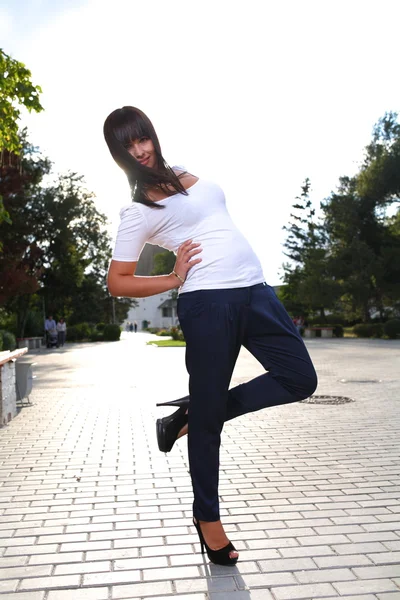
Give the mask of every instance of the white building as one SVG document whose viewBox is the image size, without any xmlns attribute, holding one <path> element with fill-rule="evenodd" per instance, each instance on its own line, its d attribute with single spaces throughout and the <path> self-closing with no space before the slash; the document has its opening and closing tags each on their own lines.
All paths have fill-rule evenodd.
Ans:
<svg viewBox="0 0 400 600">
<path fill-rule="evenodd" d="M 171 300 L 169 291 L 164 293 L 153 296 L 137 299 L 138 306 L 130 309 L 126 321 L 122 324 L 123 329 L 126 329 L 127 324 L 136 322 L 138 326 L 138 331 L 151 327 L 165 328 L 167 329 L 177 324 L 176 307 L 176 300 Z"/>
</svg>

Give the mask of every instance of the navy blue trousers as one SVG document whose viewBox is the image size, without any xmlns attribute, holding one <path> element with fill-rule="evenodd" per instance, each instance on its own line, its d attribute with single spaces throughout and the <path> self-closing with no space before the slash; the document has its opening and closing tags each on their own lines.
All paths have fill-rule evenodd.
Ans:
<svg viewBox="0 0 400 600">
<path fill-rule="evenodd" d="M 218 493 L 220 436 L 225 421 L 261 409 L 306 399 L 316 390 L 317 377 L 311 360 L 302 339 L 292 321 L 271 287 L 264 283 L 245 288 L 202 290 L 180 294 L 178 302 L 178 316 L 186 341 L 186 364 L 189 376 L 188 448 L 190 469 L 194 495 L 193 514 L 196 519 L 207 521 L 216 521 L 220 518 Z M 231 378 L 241 345 L 250 351 L 266 370 L 266 373 L 229 390 Z"/>
</svg>

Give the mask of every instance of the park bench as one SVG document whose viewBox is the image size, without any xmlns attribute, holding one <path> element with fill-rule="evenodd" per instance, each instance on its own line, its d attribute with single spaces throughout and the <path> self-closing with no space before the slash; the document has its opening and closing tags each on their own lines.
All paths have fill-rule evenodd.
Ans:
<svg viewBox="0 0 400 600">
<path fill-rule="evenodd" d="M 333 336 L 333 327 L 306 327 L 304 333 L 304 337 L 307 338 L 314 338 L 316 337 L 316 333 L 317 331 L 321 331 L 321 338 L 332 338 Z"/>
<path fill-rule="evenodd" d="M 27 347 L 29 350 L 34 349 L 40 349 L 43 345 L 43 336 L 39 336 L 41 337 L 35 337 L 17 338 L 17 344 L 18 348 L 20 348 Z"/>
</svg>

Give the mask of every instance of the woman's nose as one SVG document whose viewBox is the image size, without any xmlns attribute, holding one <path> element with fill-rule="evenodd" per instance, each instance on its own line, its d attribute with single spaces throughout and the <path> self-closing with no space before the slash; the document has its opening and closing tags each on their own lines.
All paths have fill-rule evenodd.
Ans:
<svg viewBox="0 0 400 600">
<path fill-rule="evenodd" d="M 140 159 L 143 155 L 144 154 L 143 150 L 139 144 L 134 144 L 133 147 L 133 152 L 134 156 L 136 159 Z"/>
</svg>

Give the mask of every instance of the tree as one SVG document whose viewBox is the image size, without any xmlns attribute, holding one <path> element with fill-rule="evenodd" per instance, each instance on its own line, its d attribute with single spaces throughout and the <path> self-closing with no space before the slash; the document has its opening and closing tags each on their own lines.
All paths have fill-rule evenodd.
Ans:
<svg viewBox="0 0 400 600">
<path fill-rule="evenodd" d="M 42 91 L 39 86 L 34 86 L 31 81 L 31 74 L 24 64 L 15 60 L 8 55 L 0 48 L 0 112 L 1 116 L 0 123 L 0 163 L 2 164 L 10 160 L 11 155 L 18 155 L 21 149 L 20 140 L 18 133 L 18 124 L 20 116 L 20 105 L 24 106 L 28 111 L 41 112 L 43 108 L 39 100 L 39 95 Z M 9 220 L 9 215 L 4 208 L 2 199 L 0 195 L 0 223 L 4 220 Z"/>
<path fill-rule="evenodd" d="M 348 317 L 368 321 L 373 310 L 379 310 L 381 317 L 385 317 L 386 311 L 385 306 L 394 306 L 400 297 L 399 267 L 400 247 L 400 236 L 387 214 L 387 208 L 399 202 L 400 188 L 400 126 L 397 122 L 397 113 L 388 113 L 374 126 L 372 142 L 366 147 L 364 162 L 358 174 L 351 178 L 342 176 L 337 192 L 331 194 L 322 205 L 325 215 L 325 226 L 329 239 L 336 277 L 342 282 L 342 302 Z"/>
<path fill-rule="evenodd" d="M 3 197 L 6 211 L 11 216 L 11 220 L 0 222 L 0 236 L 3 246 L 3 251 L 0 255 L 0 303 L 7 306 L 18 314 L 17 332 L 23 331 L 32 296 L 40 287 L 40 278 L 42 274 L 44 252 L 39 241 L 37 232 L 42 226 L 42 214 L 36 210 L 35 197 L 45 175 L 49 174 L 51 166 L 50 161 L 40 156 L 35 148 L 28 143 L 25 131 L 20 139 L 21 157 L 18 161 L 16 155 L 7 151 L 4 153 L 6 158 L 0 167 L 0 193 Z"/>
<path fill-rule="evenodd" d="M 0 298 L 7 308 L 17 314 L 17 335 L 23 338 L 26 320 L 31 309 L 43 309 L 37 305 L 44 301 L 46 310 L 75 322 L 82 322 L 84 317 L 93 322 L 113 319 L 112 301 L 118 319 L 124 320 L 132 300 L 111 300 L 106 287 L 106 275 L 111 252 L 109 237 L 105 229 L 106 217 L 96 209 L 93 194 L 84 188 L 81 176 L 71 173 L 59 177 L 53 185 L 43 186 L 43 176 L 49 173 L 51 166 L 25 139 L 22 144 L 21 157 L 22 170 L 17 164 L 3 165 L 0 171 L 0 192 L 4 195 L 5 205 L 11 216 L 12 224 L 4 222 L 0 225 L 0 236 L 4 242 L 4 251 L 0 256 Z"/>
<path fill-rule="evenodd" d="M 363 165 L 354 177 L 340 177 L 337 190 L 320 203 L 324 218 L 315 223 L 315 213 L 309 198 L 309 181 L 305 180 L 301 195 L 294 206 L 290 225 L 285 228 L 289 233 L 285 244 L 286 252 L 291 262 L 284 265 L 285 281 L 281 294 L 289 310 L 293 309 L 297 312 L 318 310 L 324 319 L 324 309 L 341 309 L 348 320 L 368 321 L 377 309 L 383 319 L 387 316 L 390 307 L 396 307 L 400 300 L 400 223 L 399 211 L 393 216 L 388 216 L 388 208 L 393 209 L 400 200 L 400 128 L 396 113 L 386 113 L 374 127 L 371 143 L 366 147 Z"/>
<path fill-rule="evenodd" d="M 321 315 L 321 319 L 325 321 L 325 309 L 334 307 L 338 292 L 338 286 L 330 271 L 330 260 L 324 228 L 321 223 L 316 222 L 315 216 L 316 212 L 309 195 L 311 186 L 308 177 L 302 185 L 301 192 L 292 208 L 291 221 L 284 229 L 289 232 L 284 246 L 286 250 L 285 254 L 292 262 L 283 264 L 284 272 L 284 285 L 280 294 L 282 299 L 289 311 L 299 314 L 306 314 L 310 312 L 319 311 Z"/>
<path fill-rule="evenodd" d="M 153 269 L 150 275 L 162 275 L 171 273 L 174 267 L 176 260 L 176 255 L 171 251 L 166 250 L 166 251 L 155 254 L 154 259 L 154 264 Z"/>
<path fill-rule="evenodd" d="M 39 86 L 34 86 L 31 81 L 31 72 L 26 68 L 24 64 L 12 58 L 0 48 L 0 110 L 2 117 L 0 124 L 0 150 L 5 150 L 12 153 L 18 154 L 21 148 L 18 133 L 18 123 L 20 116 L 20 112 L 19 105 L 23 105 L 29 112 L 33 111 L 38 112 L 44 110 L 39 100 L 39 95 L 42 91 Z"/>
</svg>

